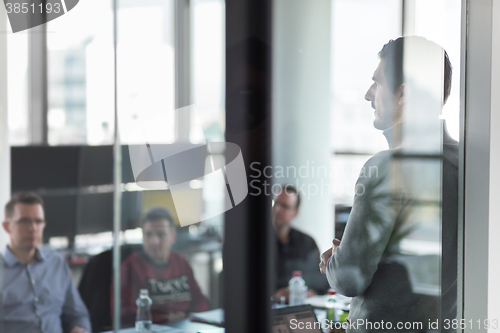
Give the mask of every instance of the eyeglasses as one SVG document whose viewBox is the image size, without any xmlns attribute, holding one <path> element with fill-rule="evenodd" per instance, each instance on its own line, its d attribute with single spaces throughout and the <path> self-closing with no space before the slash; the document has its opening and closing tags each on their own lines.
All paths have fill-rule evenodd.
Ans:
<svg viewBox="0 0 500 333">
<path fill-rule="evenodd" d="M 281 209 L 286 210 L 292 210 L 296 208 L 291 206 L 290 206 L 286 204 L 278 202 L 279 201 L 274 201 L 273 204 L 273 206 L 279 206 Z"/>
<path fill-rule="evenodd" d="M 41 219 L 40 219 L 21 218 L 20 219 L 16 221 L 11 221 L 13 222 L 20 226 L 25 227 L 30 226 L 33 224 L 38 227 L 39 226 L 43 225 L 45 222 L 45 220 Z"/>
</svg>

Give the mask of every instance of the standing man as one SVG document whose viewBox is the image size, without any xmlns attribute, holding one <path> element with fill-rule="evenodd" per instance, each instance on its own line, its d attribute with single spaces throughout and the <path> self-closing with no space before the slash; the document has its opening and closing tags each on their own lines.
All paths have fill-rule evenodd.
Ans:
<svg viewBox="0 0 500 333">
<path fill-rule="evenodd" d="M 181 255 L 170 250 L 175 242 L 176 236 L 173 218 L 169 211 L 163 208 L 153 208 L 146 213 L 142 219 L 143 237 L 143 251 L 133 253 L 121 264 L 121 284 L 122 320 L 124 325 L 133 325 L 136 312 L 136 302 L 140 289 L 147 289 L 153 302 L 151 309 L 153 323 L 165 323 L 185 319 L 190 312 L 200 312 L 209 310 L 209 302 L 203 295 L 194 277 L 192 269 L 186 259 Z"/>
<path fill-rule="evenodd" d="M 53 252 L 43 251 L 38 248 L 42 241 L 45 222 L 42 198 L 33 193 L 18 193 L 12 197 L 5 207 L 5 220 L 2 225 L 4 229 L 9 235 L 10 241 L 0 257 L 0 282 L 0 331 L 7 333 L 56 333 L 69 332 L 74 333 L 91 331 L 88 312 L 79 295 L 71 279 L 70 271 L 63 257 Z"/>
<path fill-rule="evenodd" d="M 439 124 L 439 114 L 450 93 L 451 85 L 451 65 L 446 52 L 438 45 L 420 37 L 401 37 L 386 44 L 380 52 L 380 62 L 373 75 L 373 83 L 364 97 L 375 109 L 374 127 L 382 131 L 389 144 L 389 150 L 378 153 L 366 163 L 364 169 L 376 168 L 377 174 L 373 176 L 359 176 L 357 184 L 363 191 L 355 196 L 352 210 L 341 242 L 334 239 L 332 248 L 322 254 L 320 269 L 326 275 L 331 286 L 342 294 L 353 297 L 349 317 L 351 324 L 347 332 L 426 332 L 429 328 L 429 322 L 438 319 L 441 324 L 456 317 L 457 240 L 458 208 L 458 143 L 449 137 L 443 124 Z M 415 235 L 421 235 L 433 228 L 436 237 L 441 226 L 441 249 L 432 256 L 411 256 L 408 249 L 410 244 L 418 244 L 421 251 L 423 242 L 415 243 Z M 428 296 L 419 291 L 411 271 L 422 272 L 441 288 L 441 295 Z M 410 259 L 431 259 L 424 263 Z M 380 323 L 385 323 L 385 330 L 381 328 Z M 442 328 L 441 332 L 453 331 Z"/>
<path fill-rule="evenodd" d="M 314 240 L 309 236 L 291 227 L 292 220 L 299 214 L 300 199 L 300 194 L 294 186 L 288 184 L 281 186 L 280 194 L 275 197 L 273 208 L 273 226 L 276 236 L 276 288 L 275 297 L 289 298 L 288 283 L 292 276 L 293 271 L 300 270 L 308 288 L 308 297 L 318 294 L 325 294 L 328 288 L 328 283 L 324 276 L 317 271 L 317 259 L 320 253 Z"/>
</svg>

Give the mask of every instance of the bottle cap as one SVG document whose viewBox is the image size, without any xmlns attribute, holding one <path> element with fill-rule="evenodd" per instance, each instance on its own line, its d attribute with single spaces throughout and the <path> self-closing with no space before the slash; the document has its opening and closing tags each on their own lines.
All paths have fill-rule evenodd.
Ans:
<svg viewBox="0 0 500 333">
<path fill-rule="evenodd" d="M 295 277 L 300 277 L 302 276 L 302 272 L 300 271 L 293 271 L 292 276 Z"/>
<path fill-rule="evenodd" d="M 149 292 L 148 293 L 148 289 L 140 289 L 140 295 L 143 296 L 148 296 Z"/>
<path fill-rule="evenodd" d="M 336 295 L 336 291 L 332 289 L 329 289 L 328 291 L 328 295 Z"/>
</svg>

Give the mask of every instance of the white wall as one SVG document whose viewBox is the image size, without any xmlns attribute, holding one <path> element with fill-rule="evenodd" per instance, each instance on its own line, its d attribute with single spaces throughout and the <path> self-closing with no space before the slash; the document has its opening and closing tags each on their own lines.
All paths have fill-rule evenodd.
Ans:
<svg viewBox="0 0 500 333">
<path fill-rule="evenodd" d="M 8 140 L 7 95 L 7 33 L 0 33 L 0 220 L 4 221 L 4 206 L 10 196 L 10 148 Z M 0 31 L 6 31 L 5 27 L 7 26 L 7 18 L 5 10 L 5 6 L 0 6 Z M 0 250 L 8 243 L 8 235 L 0 227 Z"/>
<path fill-rule="evenodd" d="M 313 237 L 322 252 L 330 247 L 334 235 L 333 204 L 333 194 L 326 186 L 331 185 L 331 180 L 328 176 L 324 178 L 311 175 L 314 168 L 325 166 L 329 172 L 332 152 L 330 130 L 330 112 L 331 22 L 331 2 L 327 0 L 304 1 L 300 0 L 275 0 L 273 11 L 273 155 L 274 175 L 279 167 L 295 167 L 298 172 L 302 166 L 303 177 L 294 177 L 292 172 L 273 178 L 275 184 L 294 183 L 299 179 L 299 187 L 304 185 L 302 193 L 303 197 L 299 215 L 292 224 Z M 309 169 L 309 175 L 304 173 Z"/>
</svg>

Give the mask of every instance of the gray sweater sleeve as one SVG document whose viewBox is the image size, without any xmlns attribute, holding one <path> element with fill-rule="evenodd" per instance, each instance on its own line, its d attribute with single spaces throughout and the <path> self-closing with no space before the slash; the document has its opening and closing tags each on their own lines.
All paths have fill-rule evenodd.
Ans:
<svg viewBox="0 0 500 333">
<path fill-rule="evenodd" d="M 336 249 L 336 253 L 328 261 L 326 274 L 329 284 L 341 294 L 352 297 L 362 295 L 370 284 L 384 253 L 390 251 L 393 233 L 398 216 L 401 212 L 402 195 L 400 190 L 401 186 L 397 168 L 391 161 L 390 153 L 386 151 L 378 154 L 371 158 L 363 168 L 356 184 L 356 193 L 353 205 L 340 246 Z"/>
</svg>

